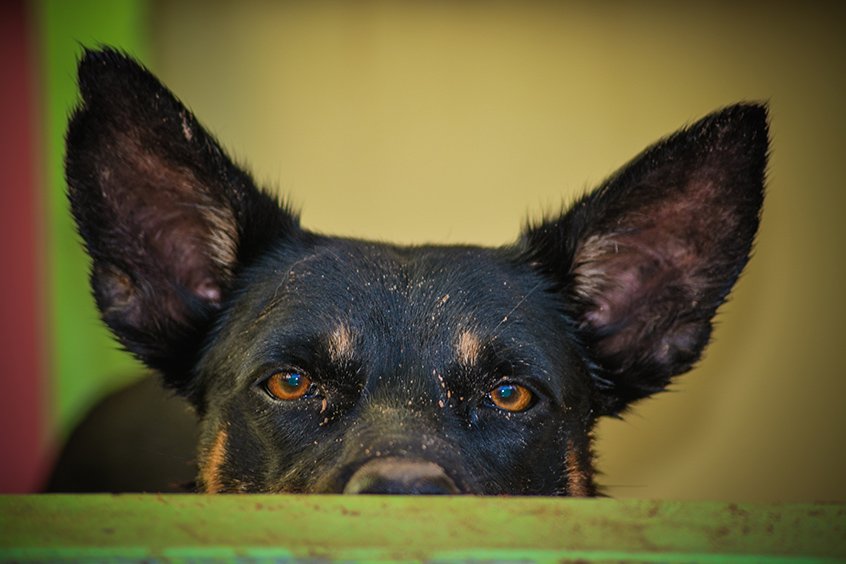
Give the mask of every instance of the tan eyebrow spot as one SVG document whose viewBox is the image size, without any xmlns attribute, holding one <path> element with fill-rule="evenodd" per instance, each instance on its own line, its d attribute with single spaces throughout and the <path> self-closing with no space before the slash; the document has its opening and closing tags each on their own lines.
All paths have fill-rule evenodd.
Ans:
<svg viewBox="0 0 846 564">
<path fill-rule="evenodd" d="M 216 437 L 212 446 L 209 450 L 205 459 L 201 473 L 201 478 L 204 489 L 206 493 L 219 493 L 223 488 L 220 476 L 220 469 L 226 457 L 226 450 L 228 437 L 225 429 L 221 428 Z"/>
<path fill-rule="evenodd" d="M 590 496 L 590 485 L 589 474 L 583 466 L 582 461 L 576 450 L 572 440 L 567 440 L 567 452 L 565 457 L 567 474 L 567 489 L 568 495 L 576 497 L 586 497 Z"/>
<path fill-rule="evenodd" d="M 468 330 L 463 330 L 459 336 L 457 346 L 457 357 L 459 363 L 467 367 L 475 366 L 478 362 L 481 349 L 481 343 L 479 337 L 474 333 Z"/>
<path fill-rule="evenodd" d="M 349 361 L 352 357 L 352 352 L 353 340 L 351 332 L 349 328 L 346 324 L 341 324 L 329 335 L 329 352 L 331 360 L 337 363 L 341 363 L 345 361 Z"/>
</svg>

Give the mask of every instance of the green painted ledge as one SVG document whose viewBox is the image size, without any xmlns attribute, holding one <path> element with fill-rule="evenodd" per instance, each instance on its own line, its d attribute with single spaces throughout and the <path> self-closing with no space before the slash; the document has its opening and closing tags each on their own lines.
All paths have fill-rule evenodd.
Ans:
<svg viewBox="0 0 846 564">
<path fill-rule="evenodd" d="M 32 496 L 0 496 L 0 560 L 204 561 L 215 560 L 330 561 L 489 561 L 554 562 L 565 560 L 600 561 L 798 562 L 846 560 L 846 504 L 736 504 L 713 502 L 665 502 L 633 500 L 521 498 L 337 496 L 69 495 L 40 495 Z"/>
</svg>

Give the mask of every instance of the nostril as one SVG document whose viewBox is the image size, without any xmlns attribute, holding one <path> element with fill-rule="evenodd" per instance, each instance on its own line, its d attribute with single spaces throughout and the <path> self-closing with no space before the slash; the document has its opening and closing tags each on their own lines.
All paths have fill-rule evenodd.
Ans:
<svg viewBox="0 0 846 564">
<path fill-rule="evenodd" d="M 353 474 L 344 489 L 344 493 L 351 494 L 421 495 L 447 495 L 460 493 L 453 481 L 440 466 L 431 462 L 393 458 L 385 458 L 368 462 Z"/>
</svg>

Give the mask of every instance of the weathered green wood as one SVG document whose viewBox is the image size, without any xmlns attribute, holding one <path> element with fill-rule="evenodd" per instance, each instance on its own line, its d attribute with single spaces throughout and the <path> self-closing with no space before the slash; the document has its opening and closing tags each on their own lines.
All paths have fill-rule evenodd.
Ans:
<svg viewBox="0 0 846 564">
<path fill-rule="evenodd" d="M 245 559 L 250 560 L 336 560 L 515 561 L 542 562 L 576 559 L 591 561 L 839 561 L 846 560 L 846 504 L 744 504 L 592 499 L 346 496 L 44 495 L 40 496 L 0 496 L 0 557 L 4 560 L 49 560 L 66 559 L 142 561 L 147 560 Z"/>
</svg>

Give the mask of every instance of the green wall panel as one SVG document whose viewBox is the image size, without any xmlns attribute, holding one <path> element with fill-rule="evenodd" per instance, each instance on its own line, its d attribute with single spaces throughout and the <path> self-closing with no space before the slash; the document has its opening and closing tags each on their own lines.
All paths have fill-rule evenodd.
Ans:
<svg viewBox="0 0 846 564">
<path fill-rule="evenodd" d="M 64 137 L 69 115 L 78 98 L 75 77 L 76 62 L 84 46 L 113 45 L 144 59 L 147 53 L 147 23 L 148 2 L 141 0 L 42 0 L 38 3 L 41 67 L 43 81 L 45 126 L 44 139 L 46 169 L 45 173 L 48 234 L 49 301 L 50 323 L 49 345 L 52 379 L 51 399 L 53 406 L 53 424 L 60 434 L 65 434 L 96 395 L 141 373 L 138 365 L 115 344 L 108 344 L 110 337 L 99 321 L 88 287 L 88 261 L 82 250 L 70 216 L 63 175 Z"/>
</svg>

